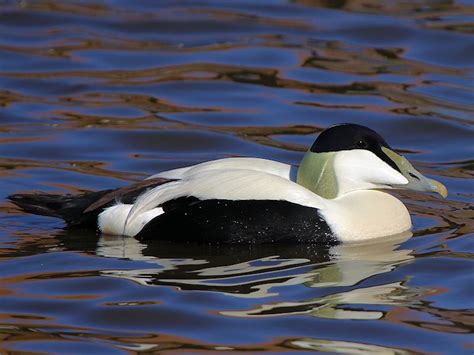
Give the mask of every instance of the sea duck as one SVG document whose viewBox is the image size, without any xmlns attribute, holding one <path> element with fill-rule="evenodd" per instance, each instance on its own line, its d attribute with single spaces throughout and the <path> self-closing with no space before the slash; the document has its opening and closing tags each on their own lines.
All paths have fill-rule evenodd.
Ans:
<svg viewBox="0 0 474 355">
<path fill-rule="evenodd" d="M 414 168 L 408 160 L 394 151 L 381 136 L 371 129 L 357 124 L 339 124 L 323 130 L 303 157 L 299 167 L 260 158 L 226 158 L 159 173 L 137 183 L 122 188 L 64 196 L 40 193 L 10 195 L 9 199 L 27 212 L 63 218 L 70 227 L 98 228 L 103 234 L 135 237 L 141 240 L 159 239 L 163 240 L 235 243 L 301 242 L 310 243 L 334 243 L 355 241 L 399 234 L 411 230 L 412 224 L 408 210 L 400 200 L 379 189 L 404 189 L 435 192 L 446 198 L 447 190 L 443 184 L 424 176 Z"/>
</svg>

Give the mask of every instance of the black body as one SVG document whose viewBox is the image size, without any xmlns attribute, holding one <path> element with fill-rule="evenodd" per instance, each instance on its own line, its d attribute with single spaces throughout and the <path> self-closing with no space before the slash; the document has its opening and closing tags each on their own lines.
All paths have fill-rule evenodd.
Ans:
<svg viewBox="0 0 474 355">
<path fill-rule="evenodd" d="M 315 208 L 303 206 L 286 201 L 260 200 L 200 200 L 194 197 L 187 197 L 170 201 L 162 205 L 165 212 L 148 223 L 136 237 L 141 240 L 157 239 L 161 240 L 207 242 L 212 243 L 262 243 L 285 242 L 337 244 L 337 240 L 333 235 L 330 228 Z"/>
</svg>

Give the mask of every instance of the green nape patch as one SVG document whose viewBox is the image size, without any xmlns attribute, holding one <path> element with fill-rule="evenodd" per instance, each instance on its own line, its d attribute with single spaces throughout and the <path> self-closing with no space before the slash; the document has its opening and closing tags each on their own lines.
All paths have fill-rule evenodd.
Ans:
<svg viewBox="0 0 474 355">
<path fill-rule="evenodd" d="M 334 166 L 335 152 L 314 153 L 309 150 L 305 155 L 298 170 L 297 179 L 297 183 L 307 188 L 322 197 L 328 199 L 336 198 L 338 193 L 338 189 Z"/>
</svg>

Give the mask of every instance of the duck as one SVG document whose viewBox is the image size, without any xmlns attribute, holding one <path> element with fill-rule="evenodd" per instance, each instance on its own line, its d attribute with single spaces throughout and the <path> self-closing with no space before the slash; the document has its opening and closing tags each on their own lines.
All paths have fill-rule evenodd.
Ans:
<svg viewBox="0 0 474 355">
<path fill-rule="evenodd" d="M 161 240 L 185 242 L 222 243 L 272 243 L 279 242 L 335 244 L 366 240 L 405 233 L 413 228 L 410 214 L 403 202 L 385 190 L 402 189 L 436 193 L 447 198 L 448 190 L 442 183 L 424 176 L 404 157 L 393 150 L 379 134 L 370 128 L 352 123 L 333 125 L 322 131 L 304 155 L 298 167 L 268 159 L 240 157 L 225 158 L 162 172 L 125 187 L 73 195 L 60 195 L 41 193 L 14 194 L 8 198 L 25 212 L 61 218 L 65 221 L 68 227 L 94 228 L 104 235 L 116 235 L 134 237 L 140 240 Z"/>
</svg>

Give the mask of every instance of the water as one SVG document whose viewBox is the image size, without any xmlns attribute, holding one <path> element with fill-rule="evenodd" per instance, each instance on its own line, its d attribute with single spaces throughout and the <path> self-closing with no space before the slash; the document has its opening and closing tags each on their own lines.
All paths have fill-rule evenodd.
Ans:
<svg viewBox="0 0 474 355">
<path fill-rule="evenodd" d="M 233 351 L 268 352 L 316 351 L 338 353 L 473 353 L 473 272 L 473 101 L 474 9 L 470 1 L 157 1 L 0 1 L 0 197 L 0 352 L 61 353 L 102 353 L 171 352 L 178 348 L 188 353 Z M 321 129 L 337 122 L 356 122 L 376 129 L 424 173 L 443 182 L 451 192 L 448 199 L 412 192 L 398 193 L 412 213 L 415 235 L 363 244 L 341 246 L 327 250 L 317 246 L 281 245 L 226 247 L 153 243 L 146 245 L 132 239 L 101 237 L 93 233 L 64 231 L 61 220 L 23 214 L 3 199 L 10 193 L 38 190 L 71 193 L 122 186 L 158 171 L 228 156 L 257 156 L 295 164 Z"/>
</svg>

